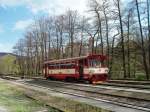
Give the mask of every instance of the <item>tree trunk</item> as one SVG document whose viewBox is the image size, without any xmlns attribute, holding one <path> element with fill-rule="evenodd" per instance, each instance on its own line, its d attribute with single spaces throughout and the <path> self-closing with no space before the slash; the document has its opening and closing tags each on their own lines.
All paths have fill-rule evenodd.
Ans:
<svg viewBox="0 0 150 112">
<path fill-rule="evenodd" d="M 119 17 L 120 26 L 121 36 L 122 52 L 123 57 L 122 55 L 123 63 L 123 68 L 124 74 L 124 78 L 126 78 L 126 70 L 125 57 L 124 43 L 124 35 L 123 30 L 122 19 L 120 7 L 120 0 L 117 0 L 118 4 L 117 2 L 118 7 Z"/>
<path fill-rule="evenodd" d="M 111 49 L 112 47 L 111 52 L 111 59 L 109 69 L 109 78 L 111 78 L 112 71 L 112 67 L 114 58 L 114 48 L 115 38 L 118 34 L 119 36 L 119 33 L 115 35 L 111 38 L 113 38 L 112 43 Z"/>
<path fill-rule="evenodd" d="M 109 34 L 108 27 L 108 20 L 105 9 L 104 10 L 105 22 L 106 32 L 106 36 L 107 48 L 107 55 L 109 59 L 109 38 L 108 35 L 109 37 L 108 32 Z M 108 68 L 109 66 L 109 60 L 108 58 L 107 62 Z"/>
<path fill-rule="evenodd" d="M 149 70 L 150 70 L 150 11 L 149 10 L 150 10 L 149 5 L 150 5 L 150 3 L 149 0 L 147 0 L 147 21 L 148 21 L 148 38 L 149 38 Z M 149 72 L 150 72 L 150 71 Z M 150 77 L 150 76 L 149 77 Z"/>
<path fill-rule="evenodd" d="M 50 61 L 51 56 L 51 52 L 50 54 L 51 48 L 51 35 L 49 31 L 48 38 L 49 41 L 48 44 L 49 42 L 48 47 L 48 58 Z"/>
<path fill-rule="evenodd" d="M 112 45 L 111 48 L 112 46 L 111 53 L 111 59 L 109 69 L 109 78 L 111 78 L 112 70 L 113 61 L 114 57 L 114 48 L 115 36 L 114 36 L 112 41 Z"/>
<path fill-rule="evenodd" d="M 128 18 L 128 25 L 127 23 L 128 31 L 127 37 L 128 41 L 128 47 L 127 45 L 128 49 L 128 54 L 127 52 L 128 60 L 128 76 L 130 79 L 130 13 L 129 11 Z"/>
<path fill-rule="evenodd" d="M 103 55 L 104 54 L 103 51 L 103 43 L 102 30 L 102 26 L 101 19 L 100 15 L 97 10 L 96 11 L 98 17 L 98 21 L 99 27 L 98 25 L 99 31 L 100 32 L 98 32 L 100 36 L 101 44 L 101 54 Z"/>
<path fill-rule="evenodd" d="M 146 59 L 146 55 L 144 47 L 144 40 L 142 27 L 140 15 L 139 9 L 139 5 L 137 0 L 136 1 L 136 5 L 138 17 L 138 20 L 140 28 L 141 42 L 142 42 L 141 47 L 142 45 L 142 50 L 143 62 L 145 70 L 147 81 L 149 78 L 148 69 Z"/>
</svg>

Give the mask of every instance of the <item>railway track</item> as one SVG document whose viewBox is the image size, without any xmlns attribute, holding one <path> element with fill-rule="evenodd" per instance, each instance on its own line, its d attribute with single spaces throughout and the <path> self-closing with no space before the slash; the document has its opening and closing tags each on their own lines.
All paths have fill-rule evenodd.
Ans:
<svg viewBox="0 0 150 112">
<path fill-rule="evenodd" d="M 147 89 L 145 90 L 150 90 L 150 81 L 134 81 L 120 80 L 109 80 L 108 82 L 97 84 L 98 85 L 102 86 L 100 85 L 115 87 L 132 88 L 142 90 Z M 16 77 L 5 76 L 1 77 L 9 80 L 18 80 L 21 78 L 17 77 Z M 84 83 L 80 82 L 71 82 L 71 85 L 73 83 L 78 85 L 79 84 L 83 84 L 84 86 Z M 45 79 L 40 77 L 38 78 L 31 78 L 34 79 L 41 79 L 39 80 L 43 79 Z M 60 81 L 56 81 L 59 83 L 65 83 L 61 81 Z M 89 84 L 85 84 L 88 85 L 89 87 Z M 66 83 L 68 83 L 68 82 L 64 82 Z M 94 86 L 96 87 L 98 86 Z"/>
<path fill-rule="evenodd" d="M 80 84 L 76 83 L 72 83 L 59 81 L 52 81 L 39 78 L 37 78 L 34 80 L 28 82 L 33 83 L 37 83 L 42 82 L 41 84 L 49 85 L 54 86 L 58 85 L 62 87 L 64 87 L 68 89 L 73 89 L 71 88 L 77 89 L 83 91 L 81 90 L 86 90 L 87 92 L 91 92 L 103 94 L 107 95 L 107 94 L 112 96 L 111 90 L 116 90 L 122 92 L 120 91 L 133 92 L 144 93 L 149 95 L 150 93 L 149 87 L 148 89 L 143 87 L 143 85 L 140 86 L 140 87 L 133 85 L 127 85 L 129 84 L 125 85 L 126 84 L 119 86 L 121 84 L 114 85 L 109 83 L 109 85 L 106 84 L 108 83 L 103 83 L 99 85 L 94 85 L 79 83 Z M 113 95 L 114 96 L 126 97 L 128 98 L 137 99 L 150 101 L 150 98 L 149 97 L 147 98 L 139 96 L 135 97 L 135 93 L 133 97 L 131 96 L 125 96 L 121 94 L 122 95 L 116 94 L 118 95 L 114 94 Z M 3 78 L 11 80 L 18 80 L 18 78 L 14 77 L 3 77 Z M 104 90 L 107 91 L 105 90 L 109 91 L 110 89 L 110 92 L 103 92 Z"/>
<path fill-rule="evenodd" d="M 150 85 L 150 80 L 148 81 L 139 81 L 125 80 L 110 80 L 107 82 L 112 83 L 124 84 L 128 84 L 137 85 L 135 84 L 140 85 Z"/>
<path fill-rule="evenodd" d="M 72 83 L 60 81 L 54 81 L 42 79 L 37 79 L 32 82 L 36 81 L 35 82 L 35 83 L 39 81 L 45 81 L 42 83 L 46 83 L 47 82 L 51 84 L 52 86 L 52 84 L 57 85 L 62 85 L 68 87 L 72 88 L 73 87 L 78 88 L 76 87 L 81 87 L 79 88 L 83 87 L 88 89 L 92 89 L 90 88 L 95 89 L 97 90 L 98 88 L 100 92 L 101 91 L 105 89 L 108 89 L 119 90 L 122 91 L 120 90 L 135 92 L 150 93 L 150 90 L 146 88 L 142 87 L 144 88 L 140 87 L 138 88 L 137 86 L 135 89 L 135 85 L 128 87 L 130 86 L 126 85 L 118 87 L 118 84 L 117 86 L 111 85 L 110 86 L 110 87 L 106 85 L 105 87 L 105 83 L 103 84 L 104 83 L 97 85 L 86 84 L 80 83 L 75 83 L 77 82 Z M 71 87 L 70 86 L 71 84 Z"/>
<path fill-rule="evenodd" d="M 146 84 L 146 85 L 141 85 L 137 84 L 139 85 L 135 85 L 127 84 L 123 83 L 123 84 L 117 81 L 117 83 L 109 83 L 111 82 L 106 83 L 102 83 L 98 85 L 85 84 L 85 83 L 78 82 L 68 83 L 70 82 L 56 81 L 46 80 L 43 78 L 31 78 L 36 80 L 36 82 L 39 81 L 45 81 L 43 82 L 48 81 L 50 83 L 52 83 L 64 85 L 80 86 L 81 87 L 95 88 L 104 89 L 113 89 L 123 91 L 121 90 L 128 91 L 137 92 L 141 92 L 150 93 L 150 85 L 148 85 L 147 84 L 150 84 L 146 82 Z M 18 80 L 22 78 L 14 77 L 7 76 L 5 77 L 1 77 L 8 80 Z M 143 81 L 142 83 L 144 83 Z"/>
<path fill-rule="evenodd" d="M 150 91 L 150 81 L 134 81 L 120 80 L 109 80 L 109 81 L 105 83 L 101 83 L 100 85 L 112 86 L 121 87 L 133 88 L 142 89 L 149 89 Z"/>
<path fill-rule="evenodd" d="M 118 87 L 122 87 L 131 88 L 144 89 L 149 89 L 150 91 L 150 83 L 149 85 L 145 85 L 137 84 L 136 85 L 123 83 L 116 83 L 114 82 L 110 83 L 112 82 L 109 82 L 100 84 L 101 85 L 109 86 Z"/>
<path fill-rule="evenodd" d="M 36 80 L 29 80 L 22 82 L 30 86 L 35 86 L 40 88 L 44 88 L 49 90 L 61 93 L 71 95 L 78 97 L 86 98 L 91 99 L 97 101 L 105 102 L 112 104 L 121 106 L 129 108 L 137 109 L 138 110 L 150 112 L 150 100 L 144 99 L 141 96 L 141 98 L 125 96 L 122 95 L 112 94 L 109 92 L 113 90 L 113 87 L 111 90 L 107 88 L 101 87 L 98 85 L 95 86 L 91 85 L 82 84 L 70 83 L 66 83 L 58 81 L 53 81 L 38 79 L 34 79 Z M 145 93 L 150 95 L 148 91 L 145 90 Z M 141 87 L 139 90 L 141 91 Z M 11 80 L 13 80 L 12 78 Z"/>
<path fill-rule="evenodd" d="M 81 95 L 92 98 L 99 99 L 108 100 L 115 103 L 115 104 L 119 104 L 119 103 L 121 104 L 133 106 L 135 107 L 136 106 L 141 108 L 145 108 L 149 109 L 150 112 L 150 99 L 144 99 L 141 97 L 142 98 L 136 97 L 126 96 L 115 94 L 110 93 L 109 94 L 110 90 L 101 88 L 102 89 L 100 89 L 96 87 L 96 90 L 95 87 L 91 87 L 80 84 L 76 85 L 69 85 L 71 84 L 61 82 L 53 81 L 37 80 L 39 81 L 32 80 L 34 81 L 28 81 L 28 83 L 49 88 L 59 91 L 64 92 L 66 92 L 70 94 L 73 93 L 71 94 L 76 94 Z"/>
<path fill-rule="evenodd" d="M 133 110 L 133 112 L 150 112 L 150 109 L 149 108 L 141 107 L 137 106 L 124 103 L 118 102 L 114 102 L 112 101 L 99 98 L 92 97 L 79 94 L 75 93 L 71 93 L 70 91 L 68 92 L 61 90 L 57 90 L 59 89 L 45 87 L 37 85 L 26 83 L 24 83 L 30 86 L 34 86 L 40 88 L 46 89 L 52 91 L 64 94 L 74 96 L 80 98 L 90 99 L 95 101 L 102 102 L 110 104 L 112 104 L 112 106 L 115 105 L 121 106 L 122 109 L 122 107 L 127 111 L 122 111 L 123 112 L 132 112 L 132 108 Z M 116 112 L 120 112 L 120 111 L 116 111 Z M 119 110 L 118 108 L 117 110 Z M 129 108 L 129 111 L 128 110 Z M 131 111 L 130 110 L 131 108 Z"/>
</svg>

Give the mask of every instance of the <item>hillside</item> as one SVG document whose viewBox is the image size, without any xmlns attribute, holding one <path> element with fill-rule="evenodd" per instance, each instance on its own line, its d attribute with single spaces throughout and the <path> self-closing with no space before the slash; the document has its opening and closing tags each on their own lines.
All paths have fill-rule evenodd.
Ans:
<svg viewBox="0 0 150 112">
<path fill-rule="evenodd" d="M 11 53 L 2 53 L 1 51 L 0 56 L 0 74 L 13 74 L 17 72 L 18 71 L 17 68 L 18 68 L 16 62 L 16 55 L 15 55 Z"/>
<path fill-rule="evenodd" d="M 16 55 L 12 53 L 0 52 L 0 58 L 4 56 L 9 55 L 16 56 Z"/>
</svg>

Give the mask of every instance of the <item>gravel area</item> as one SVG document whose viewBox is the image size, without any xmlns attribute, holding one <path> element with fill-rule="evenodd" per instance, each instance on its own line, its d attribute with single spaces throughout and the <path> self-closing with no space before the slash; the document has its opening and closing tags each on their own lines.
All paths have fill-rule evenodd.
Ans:
<svg viewBox="0 0 150 112">
<path fill-rule="evenodd" d="M 8 110 L 4 107 L 0 106 L 0 112 L 8 112 Z"/>
</svg>

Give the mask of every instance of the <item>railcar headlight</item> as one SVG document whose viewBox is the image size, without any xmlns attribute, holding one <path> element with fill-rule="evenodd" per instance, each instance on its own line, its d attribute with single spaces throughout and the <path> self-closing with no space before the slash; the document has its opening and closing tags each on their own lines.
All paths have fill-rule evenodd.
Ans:
<svg viewBox="0 0 150 112">
<path fill-rule="evenodd" d="M 110 70 L 106 69 L 105 72 L 108 72 Z"/>
</svg>

